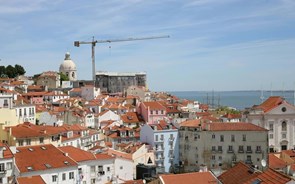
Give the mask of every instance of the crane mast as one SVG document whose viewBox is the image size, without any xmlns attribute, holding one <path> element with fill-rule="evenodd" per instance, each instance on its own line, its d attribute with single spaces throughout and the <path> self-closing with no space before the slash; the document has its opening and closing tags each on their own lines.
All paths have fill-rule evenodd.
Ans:
<svg viewBox="0 0 295 184">
<path fill-rule="evenodd" d="M 168 38 L 171 36 L 168 35 L 164 36 L 155 36 L 149 37 L 135 38 L 117 39 L 98 40 L 95 40 L 93 36 L 92 41 L 74 41 L 74 46 L 79 47 L 81 43 L 82 44 L 91 44 L 92 52 L 92 75 L 94 83 L 94 85 L 96 80 L 95 71 L 95 47 L 97 43 L 105 43 L 120 42 L 131 41 L 148 40 L 153 39 Z"/>
</svg>

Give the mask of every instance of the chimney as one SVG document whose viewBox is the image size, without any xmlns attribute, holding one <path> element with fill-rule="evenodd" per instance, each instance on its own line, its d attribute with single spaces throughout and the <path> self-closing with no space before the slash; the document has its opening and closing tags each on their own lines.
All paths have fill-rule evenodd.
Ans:
<svg viewBox="0 0 295 184">
<path fill-rule="evenodd" d="M 64 156 L 68 157 L 68 153 L 66 152 L 65 151 Z"/>
</svg>

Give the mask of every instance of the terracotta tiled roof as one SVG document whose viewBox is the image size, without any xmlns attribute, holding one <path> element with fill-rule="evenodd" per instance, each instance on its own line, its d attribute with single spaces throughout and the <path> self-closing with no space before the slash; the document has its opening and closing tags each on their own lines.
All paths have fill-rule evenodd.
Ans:
<svg viewBox="0 0 295 184">
<path fill-rule="evenodd" d="M 282 169 L 286 167 L 287 167 L 287 165 L 283 160 L 279 158 L 274 154 L 269 154 L 269 167 L 273 169 Z"/>
<path fill-rule="evenodd" d="M 110 155 L 103 153 L 99 153 L 101 154 L 95 154 L 96 159 L 99 160 L 105 160 L 114 159 L 114 157 Z"/>
<path fill-rule="evenodd" d="M 3 158 L 13 158 L 14 155 L 13 154 L 10 149 L 8 145 L 0 142 L 0 147 L 3 147 L 4 148 L 3 153 Z"/>
<path fill-rule="evenodd" d="M 188 120 L 181 123 L 180 122 L 180 126 L 187 127 L 200 127 L 201 125 L 201 121 L 198 119 L 194 119 L 196 120 Z"/>
<path fill-rule="evenodd" d="M 52 145 L 43 145 L 41 146 L 29 146 L 21 147 L 17 148 L 17 152 L 15 155 L 15 161 L 18 168 L 21 173 L 51 169 L 67 167 L 77 166 L 77 163 L 69 157 L 65 155 L 62 151 Z"/>
<path fill-rule="evenodd" d="M 238 123 L 206 123 L 206 125 L 205 125 L 209 131 L 268 131 L 268 130 L 261 127 L 253 124 L 251 123 L 246 123 L 240 122 Z"/>
<path fill-rule="evenodd" d="M 224 184 L 232 184 L 243 183 L 258 176 L 258 173 L 252 171 L 250 167 L 241 162 L 239 162 L 233 167 L 228 170 L 219 176 L 218 179 Z"/>
<path fill-rule="evenodd" d="M 170 129 L 171 126 L 171 129 L 175 129 L 173 130 L 177 129 L 173 124 L 169 124 L 164 120 L 159 120 L 159 123 L 157 124 L 151 124 L 150 126 L 153 128 L 155 125 L 157 128 L 157 130 L 165 130 Z"/>
<path fill-rule="evenodd" d="M 65 147 L 60 147 L 58 148 L 64 152 L 64 153 L 68 153 L 71 158 L 77 162 L 79 162 L 91 160 L 95 160 L 96 158 L 94 154 L 90 152 L 82 150 L 78 148 L 71 146 L 63 146 Z"/>
<path fill-rule="evenodd" d="M 241 118 L 241 114 L 232 114 L 228 113 L 222 116 L 223 118 L 232 119 L 240 119 Z"/>
<path fill-rule="evenodd" d="M 164 182 L 162 183 L 169 184 L 179 184 L 177 183 L 193 184 L 199 183 L 206 184 L 218 184 L 218 179 L 215 178 L 211 172 L 194 172 L 192 173 L 178 174 L 174 174 L 160 175 L 160 180 Z"/>
<path fill-rule="evenodd" d="M 166 108 L 158 102 L 142 102 L 145 107 L 148 108 L 148 106 L 150 110 L 165 110 Z"/>
<path fill-rule="evenodd" d="M 40 175 L 36 176 L 22 177 L 18 177 L 17 180 L 17 184 L 46 184 L 46 183 L 42 178 Z"/>
<path fill-rule="evenodd" d="M 132 154 L 126 153 L 119 151 L 111 149 L 108 149 L 107 153 L 109 154 L 107 155 L 113 155 L 120 158 L 124 158 L 130 160 L 132 160 Z"/>
<path fill-rule="evenodd" d="M 127 113 L 121 116 L 121 121 L 122 119 L 123 123 L 136 123 L 140 122 L 138 117 L 137 113 L 133 112 L 127 112 Z"/>
<path fill-rule="evenodd" d="M 272 96 L 268 98 L 268 99 L 258 106 L 257 107 L 257 108 L 261 108 L 264 112 L 267 112 L 281 104 L 284 100 L 282 97 L 278 96 Z"/>
<path fill-rule="evenodd" d="M 276 171 L 272 169 L 267 169 L 267 170 L 260 174 L 254 178 L 251 179 L 246 182 L 243 183 L 248 184 L 253 184 L 255 180 L 256 181 L 260 181 L 261 184 L 285 184 L 292 180 L 290 177 L 282 173 Z"/>
</svg>

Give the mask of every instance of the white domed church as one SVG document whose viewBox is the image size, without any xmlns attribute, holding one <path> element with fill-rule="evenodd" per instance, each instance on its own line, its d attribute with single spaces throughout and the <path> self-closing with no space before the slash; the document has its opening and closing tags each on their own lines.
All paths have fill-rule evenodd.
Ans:
<svg viewBox="0 0 295 184">
<path fill-rule="evenodd" d="M 60 65 L 59 72 L 64 74 L 68 77 L 70 81 L 76 81 L 77 79 L 77 71 L 75 63 L 71 60 L 70 55 L 70 54 L 68 51 L 65 55 L 65 58 L 62 64 Z"/>
</svg>

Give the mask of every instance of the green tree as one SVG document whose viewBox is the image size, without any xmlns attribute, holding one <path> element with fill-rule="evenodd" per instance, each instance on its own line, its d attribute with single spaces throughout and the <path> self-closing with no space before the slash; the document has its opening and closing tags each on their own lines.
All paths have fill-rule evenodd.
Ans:
<svg viewBox="0 0 295 184">
<path fill-rule="evenodd" d="M 66 75 L 62 73 L 59 73 L 60 77 L 60 84 L 62 84 L 62 81 L 69 81 L 69 77 Z"/>
<path fill-rule="evenodd" d="M 13 78 L 16 77 L 17 74 L 15 68 L 13 66 L 9 65 L 6 67 L 6 74 L 9 78 Z"/>
<path fill-rule="evenodd" d="M 2 77 L 6 76 L 6 67 L 4 66 L 0 66 L 0 77 Z"/>
<path fill-rule="evenodd" d="M 16 64 L 14 68 L 15 68 L 17 76 L 18 75 L 19 76 L 20 75 L 24 75 L 26 72 L 24 68 L 20 65 Z"/>
</svg>

